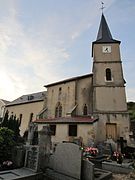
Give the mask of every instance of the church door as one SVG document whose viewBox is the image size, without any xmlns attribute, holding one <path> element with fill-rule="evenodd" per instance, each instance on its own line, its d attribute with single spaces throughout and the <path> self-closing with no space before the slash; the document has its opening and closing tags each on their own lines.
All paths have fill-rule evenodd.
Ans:
<svg viewBox="0 0 135 180">
<path fill-rule="evenodd" d="M 116 123 L 106 123 L 106 134 L 107 138 L 112 138 L 113 140 L 117 140 L 117 127 Z"/>
</svg>

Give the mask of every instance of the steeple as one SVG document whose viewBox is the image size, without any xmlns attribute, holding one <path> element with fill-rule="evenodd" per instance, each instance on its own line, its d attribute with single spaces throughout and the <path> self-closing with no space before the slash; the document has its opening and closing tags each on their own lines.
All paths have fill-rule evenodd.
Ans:
<svg viewBox="0 0 135 180">
<path fill-rule="evenodd" d="M 95 43 L 120 43 L 120 41 L 113 39 L 113 38 L 110 31 L 105 18 L 103 13 L 102 12 L 101 20 L 99 28 L 97 37 L 96 41 L 92 42 Z"/>
</svg>

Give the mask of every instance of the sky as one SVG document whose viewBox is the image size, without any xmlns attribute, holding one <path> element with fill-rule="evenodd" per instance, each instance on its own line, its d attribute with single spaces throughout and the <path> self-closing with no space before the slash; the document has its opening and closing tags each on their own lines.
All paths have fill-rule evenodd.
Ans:
<svg viewBox="0 0 135 180">
<path fill-rule="evenodd" d="M 23 95 L 38 92 L 45 90 L 44 85 L 69 78 L 87 74 L 92 72 L 92 65 L 91 48 L 92 42 L 96 40 L 96 38 L 102 13 L 101 8 L 101 0 L 0 0 L 0 99 L 3 99 L 11 101 Z M 104 13 L 111 32 L 114 39 L 117 39 L 121 41 L 121 51 L 122 63 L 124 74 L 124 78 L 126 81 L 126 91 L 127 101 L 135 101 L 135 44 L 135 0 L 104 0 L 104 7 L 105 5 Z"/>
</svg>

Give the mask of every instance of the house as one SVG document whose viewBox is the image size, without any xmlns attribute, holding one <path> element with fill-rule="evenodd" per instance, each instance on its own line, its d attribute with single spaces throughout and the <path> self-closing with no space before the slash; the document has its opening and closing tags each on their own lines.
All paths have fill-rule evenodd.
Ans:
<svg viewBox="0 0 135 180">
<path fill-rule="evenodd" d="M 123 75 L 123 71 L 121 58 L 120 51 L 120 41 L 113 38 L 105 18 L 104 14 L 102 14 L 99 28 L 96 41 L 92 42 L 92 52 L 93 64 L 92 73 L 76 77 L 71 78 L 61 81 L 46 85 L 45 86 L 47 89 L 47 100 L 45 100 L 45 104 L 44 108 L 39 116 L 39 118 L 34 122 L 38 124 L 39 131 L 43 126 L 49 125 L 52 132 L 52 142 L 55 143 L 65 141 L 73 141 L 78 138 L 82 140 L 84 144 L 88 144 L 92 139 L 96 142 L 103 141 L 107 138 L 111 138 L 115 141 L 120 137 L 124 137 L 125 133 L 129 132 L 129 115 L 127 109 L 126 97 L 125 90 L 125 81 Z"/>
<path fill-rule="evenodd" d="M 6 103 L 7 104 L 11 102 L 6 100 L 0 99 L 0 122 L 1 122 L 4 115 Z"/>
<path fill-rule="evenodd" d="M 46 91 L 40 92 L 24 95 L 22 95 L 22 96 L 7 104 L 6 107 L 5 111 L 9 110 L 9 117 L 11 114 L 16 115 L 16 118 L 19 118 L 21 121 L 20 129 L 20 133 L 22 136 L 27 129 L 28 131 L 28 127 L 29 123 L 35 119 L 37 115 L 44 106 L 44 100 L 46 96 L 46 92 L 44 92 Z"/>
</svg>

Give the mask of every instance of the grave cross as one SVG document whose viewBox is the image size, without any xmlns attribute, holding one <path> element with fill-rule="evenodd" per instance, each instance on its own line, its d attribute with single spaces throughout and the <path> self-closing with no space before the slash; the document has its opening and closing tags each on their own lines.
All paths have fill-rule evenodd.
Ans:
<svg viewBox="0 0 135 180">
<path fill-rule="evenodd" d="M 124 153 L 124 149 L 125 145 L 127 142 L 127 140 L 124 140 L 123 137 L 120 137 L 120 139 L 116 141 L 120 144 L 121 152 L 122 153 Z"/>
</svg>

